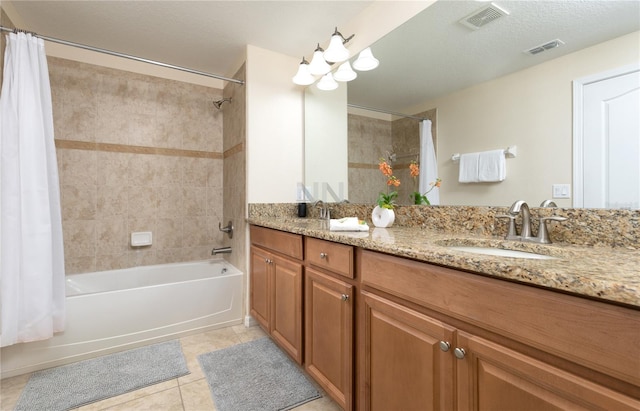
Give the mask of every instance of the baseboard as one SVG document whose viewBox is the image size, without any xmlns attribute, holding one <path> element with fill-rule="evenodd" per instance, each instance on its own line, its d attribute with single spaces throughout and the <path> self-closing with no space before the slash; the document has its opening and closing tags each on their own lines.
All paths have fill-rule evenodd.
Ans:
<svg viewBox="0 0 640 411">
<path fill-rule="evenodd" d="M 257 322 L 253 317 L 249 316 L 251 315 L 246 315 L 244 319 L 244 323 L 245 327 L 251 327 L 259 324 Z"/>
</svg>

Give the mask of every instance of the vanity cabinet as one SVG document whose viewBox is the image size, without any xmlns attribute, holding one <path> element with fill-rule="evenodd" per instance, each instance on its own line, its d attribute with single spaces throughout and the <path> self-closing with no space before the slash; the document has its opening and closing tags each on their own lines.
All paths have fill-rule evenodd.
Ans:
<svg viewBox="0 0 640 411">
<path fill-rule="evenodd" d="M 302 236 L 259 227 L 251 226 L 250 271 L 250 313 L 267 333 L 297 362 L 301 365 L 303 360 L 302 339 L 302 311 L 303 251 Z"/>
<path fill-rule="evenodd" d="M 406 409 L 487 410 L 626 409 L 639 409 L 640 357 L 636 351 L 640 340 L 640 312 L 634 310 L 466 273 L 442 267 L 359 249 L 356 261 L 362 285 L 363 323 L 359 347 L 364 353 L 359 368 L 361 373 L 358 402 L 360 410 Z"/>
<path fill-rule="evenodd" d="M 418 312 L 368 292 L 362 293 L 364 323 L 363 350 L 361 383 L 363 387 L 359 401 L 360 409 L 369 410 L 404 410 L 409 411 L 452 410 L 454 402 L 454 361 L 451 355 L 441 349 L 441 345 L 448 351 L 454 341 L 454 328 Z"/>
<path fill-rule="evenodd" d="M 350 279 L 354 277 L 353 262 L 353 247 L 306 237 L 307 266 L 305 272 L 305 369 L 336 402 L 346 411 L 353 410 L 353 364 L 354 309 L 355 287 Z"/>
</svg>

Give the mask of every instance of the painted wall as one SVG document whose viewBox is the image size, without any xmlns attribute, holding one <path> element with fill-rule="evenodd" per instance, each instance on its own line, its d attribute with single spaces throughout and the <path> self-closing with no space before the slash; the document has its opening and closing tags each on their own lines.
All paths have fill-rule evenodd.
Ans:
<svg viewBox="0 0 640 411">
<path fill-rule="evenodd" d="M 343 83 L 339 83 L 337 90 L 325 91 L 321 90 L 316 87 L 308 87 L 305 92 L 305 100 L 304 113 L 305 117 L 304 160 L 305 171 L 303 180 L 312 198 L 307 200 L 321 200 L 325 202 L 339 202 L 350 197 L 348 187 L 348 152 L 347 113 L 345 109 L 347 102 L 347 86 Z M 321 121 L 330 117 L 330 122 Z"/>
<path fill-rule="evenodd" d="M 303 106 L 304 102 L 302 89 L 291 81 L 299 62 L 296 58 L 249 45 L 247 49 L 247 82 L 246 86 L 247 104 L 247 199 L 248 203 L 295 202 L 296 184 L 303 180 Z"/>
<path fill-rule="evenodd" d="M 544 199 L 551 198 L 553 183 L 572 184 L 572 80 L 640 61 L 640 31 L 547 62 L 522 71 L 445 96 L 408 109 L 409 113 L 423 111 L 430 108 L 438 108 L 438 165 L 443 183 L 441 190 L 441 203 L 447 205 L 507 205 L 505 198 L 514 200 L 523 199 L 532 204 L 540 204 Z M 518 158 L 507 159 L 507 179 L 500 183 L 470 184 L 458 184 L 458 164 L 450 160 L 452 154 L 504 148 L 511 145 L 518 145 Z M 555 200 L 560 206 L 571 207 L 571 199 Z"/>
</svg>

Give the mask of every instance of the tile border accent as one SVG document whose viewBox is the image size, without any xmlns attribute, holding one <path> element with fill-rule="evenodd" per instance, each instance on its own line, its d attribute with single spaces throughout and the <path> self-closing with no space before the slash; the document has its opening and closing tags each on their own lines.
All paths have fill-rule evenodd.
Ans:
<svg viewBox="0 0 640 411">
<path fill-rule="evenodd" d="M 229 149 L 224 151 L 223 156 L 225 159 L 234 155 L 238 153 L 240 153 L 244 151 L 244 143 L 242 142 L 234 146 Z"/>
<path fill-rule="evenodd" d="M 380 166 L 377 164 L 359 163 L 349 162 L 348 164 L 348 168 L 351 169 L 373 169 L 377 170 Z M 394 170 L 395 169 L 408 169 L 410 165 L 410 163 L 398 163 L 393 165 Z"/>
<path fill-rule="evenodd" d="M 55 144 L 56 148 L 61 149 L 73 149 L 91 151 L 97 151 L 123 153 L 138 154 L 145 154 L 160 155 L 180 157 L 205 158 L 214 159 L 223 159 L 223 154 L 218 152 L 214 152 L 190 150 L 153 147 L 106 143 L 88 142 L 72 140 L 56 139 Z"/>
</svg>

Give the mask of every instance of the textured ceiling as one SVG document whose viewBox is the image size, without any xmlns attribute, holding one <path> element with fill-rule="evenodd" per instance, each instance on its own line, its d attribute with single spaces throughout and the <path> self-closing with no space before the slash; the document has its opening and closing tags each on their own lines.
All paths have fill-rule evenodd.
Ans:
<svg viewBox="0 0 640 411">
<path fill-rule="evenodd" d="M 348 96 L 351 103 L 395 111 L 479 82 L 489 80 L 640 29 L 640 0 L 557 0 L 549 1 L 527 0 L 494 0 L 495 4 L 509 12 L 509 16 L 502 17 L 473 32 L 457 21 L 488 4 L 482 1 L 440 0 L 372 46 L 373 52 L 381 63 L 375 71 L 360 73 L 359 78 L 349 84 Z M 229 76 L 242 64 L 246 43 L 291 56 L 305 56 L 309 59 L 317 42 L 326 44 L 335 26 L 344 25 L 370 5 L 371 1 L 45 1 L 14 1 L 10 2 L 27 29 L 44 35 L 213 73 Z M 522 51 L 556 38 L 563 40 L 565 45 L 534 56 L 527 55 Z"/>
<path fill-rule="evenodd" d="M 438 96 L 523 69 L 640 29 L 640 1 L 577 1 L 573 0 L 535 1 L 511 1 L 497 0 L 493 3 L 510 13 L 474 31 L 462 25 L 457 21 L 491 3 L 474 1 L 439 1 L 374 44 L 372 48 L 381 65 L 374 71 L 362 73 L 349 86 L 349 103 L 403 112 L 403 108 L 414 106 Z M 523 51 L 558 38 L 564 41 L 564 45 L 533 56 Z M 640 62 L 640 35 L 637 55 Z"/>
<path fill-rule="evenodd" d="M 199 70 L 230 76 L 241 64 L 247 44 L 292 56 L 312 55 L 317 42 L 327 43 L 335 27 L 345 24 L 369 5 L 371 1 L 127 1 L 99 1 L 95 0 L 75 1 L 15 1 L 10 2 L 26 26 L 22 28 L 47 36 Z M 291 67 L 293 76 L 297 67 Z"/>
</svg>

